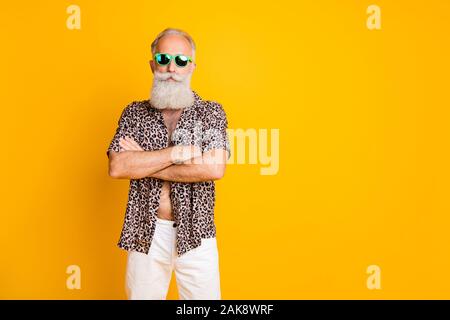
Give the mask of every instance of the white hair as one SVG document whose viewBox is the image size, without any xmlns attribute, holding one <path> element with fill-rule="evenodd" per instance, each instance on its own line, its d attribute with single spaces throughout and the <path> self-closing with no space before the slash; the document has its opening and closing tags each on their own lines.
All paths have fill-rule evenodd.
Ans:
<svg viewBox="0 0 450 320">
<path fill-rule="evenodd" d="M 172 28 L 166 28 L 166 29 L 159 33 L 158 35 L 152 43 L 151 46 L 152 56 L 154 56 L 156 52 L 156 48 L 158 43 L 161 38 L 167 35 L 177 35 L 182 36 L 188 40 L 192 49 L 192 59 L 195 60 L 195 56 L 196 46 L 194 41 L 190 35 L 186 32 L 180 29 Z"/>
</svg>

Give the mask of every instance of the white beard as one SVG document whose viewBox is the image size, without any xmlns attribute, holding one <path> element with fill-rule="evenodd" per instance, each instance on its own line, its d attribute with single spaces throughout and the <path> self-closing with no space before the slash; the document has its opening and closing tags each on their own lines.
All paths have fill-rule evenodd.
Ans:
<svg viewBox="0 0 450 320">
<path fill-rule="evenodd" d="M 151 95 L 150 102 L 152 106 L 158 109 L 181 109 L 188 107 L 194 103 L 194 95 L 190 87 L 190 83 L 192 75 L 192 72 L 185 75 L 180 75 L 167 72 L 163 73 L 155 71 L 154 74 L 153 84 L 151 90 Z M 171 77 L 177 81 L 165 81 Z"/>
</svg>

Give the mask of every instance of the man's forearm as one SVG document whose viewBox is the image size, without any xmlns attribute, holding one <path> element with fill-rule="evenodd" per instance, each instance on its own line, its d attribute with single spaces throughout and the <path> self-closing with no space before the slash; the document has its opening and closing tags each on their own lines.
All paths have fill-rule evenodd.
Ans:
<svg viewBox="0 0 450 320">
<path fill-rule="evenodd" d="M 157 178 L 168 181 L 177 182 L 198 182 L 216 180 L 221 179 L 225 172 L 225 164 L 226 160 L 225 156 L 225 152 L 221 150 L 208 152 L 199 157 L 192 159 L 192 163 L 176 164 L 171 165 L 159 171 L 152 174 L 151 177 Z"/>
<path fill-rule="evenodd" d="M 110 162 L 110 175 L 115 178 L 124 179 L 140 179 L 151 175 L 173 164 L 172 147 L 153 151 L 123 151 L 115 154 L 113 159 Z"/>
<path fill-rule="evenodd" d="M 175 164 L 167 167 L 157 172 L 152 174 L 151 177 L 161 179 L 166 181 L 179 182 L 198 182 L 215 180 L 219 179 L 223 176 L 222 169 L 218 167 L 220 165 L 208 164 L 181 164 L 177 165 Z"/>
</svg>

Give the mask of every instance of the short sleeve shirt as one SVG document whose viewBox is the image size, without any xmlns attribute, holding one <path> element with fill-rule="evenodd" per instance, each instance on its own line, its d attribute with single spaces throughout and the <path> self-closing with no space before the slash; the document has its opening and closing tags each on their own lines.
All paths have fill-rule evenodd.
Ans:
<svg viewBox="0 0 450 320">
<path fill-rule="evenodd" d="M 221 104 L 217 102 L 204 100 L 193 90 L 194 102 L 191 106 L 184 108 L 178 121 L 170 142 L 167 128 L 164 123 L 162 112 L 151 105 L 149 100 L 134 101 L 125 107 L 118 122 L 118 126 L 111 142 L 106 152 L 108 156 L 110 151 L 120 152 L 119 139 L 127 136 L 133 138 L 146 152 L 166 148 L 171 145 L 196 145 L 204 152 L 213 149 L 225 149 L 230 158 L 230 144 L 226 130 L 228 126 L 226 114 Z M 171 182 L 171 197 L 174 218 L 177 225 L 176 244 L 177 252 L 179 256 L 201 245 L 201 238 L 211 238 L 216 236 L 216 229 L 214 219 L 215 191 L 215 184 L 213 180 L 193 183 Z M 118 245 L 121 249 L 137 251 L 148 254 L 155 231 L 156 220 L 163 180 L 151 177 L 146 177 L 139 179 L 130 179 L 128 198 L 123 226 Z"/>
</svg>

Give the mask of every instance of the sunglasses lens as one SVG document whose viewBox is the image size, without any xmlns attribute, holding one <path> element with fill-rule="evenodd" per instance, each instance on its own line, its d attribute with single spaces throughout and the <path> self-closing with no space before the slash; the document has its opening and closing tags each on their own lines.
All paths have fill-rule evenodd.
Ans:
<svg viewBox="0 0 450 320">
<path fill-rule="evenodd" d="M 170 62 L 170 58 L 165 54 L 160 54 L 156 56 L 156 60 L 158 64 L 162 65 L 166 65 Z"/>
<path fill-rule="evenodd" d="M 188 57 L 181 55 L 177 56 L 176 55 L 175 60 L 176 64 L 180 67 L 185 67 L 188 63 Z"/>
</svg>

